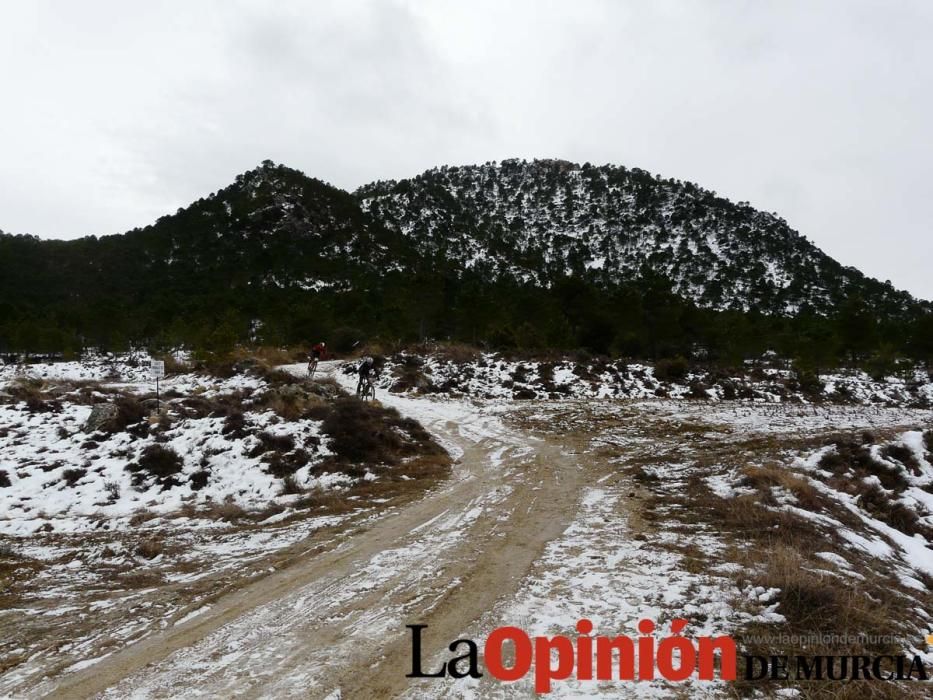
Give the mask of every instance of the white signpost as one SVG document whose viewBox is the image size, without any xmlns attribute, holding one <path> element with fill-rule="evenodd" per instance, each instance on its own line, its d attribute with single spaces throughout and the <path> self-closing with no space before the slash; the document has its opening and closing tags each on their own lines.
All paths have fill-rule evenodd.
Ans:
<svg viewBox="0 0 933 700">
<path fill-rule="evenodd" d="M 157 411 L 160 411 L 160 389 L 159 384 L 161 379 L 164 378 L 165 372 L 165 363 L 161 360 L 151 360 L 150 369 L 150 377 L 155 380 L 156 384 L 157 400 Z"/>
</svg>

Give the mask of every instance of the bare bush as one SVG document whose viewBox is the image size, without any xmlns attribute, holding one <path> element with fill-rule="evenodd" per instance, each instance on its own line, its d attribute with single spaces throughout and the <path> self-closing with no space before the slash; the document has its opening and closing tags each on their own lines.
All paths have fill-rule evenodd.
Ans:
<svg viewBox="0 0 933 700">
<path fill-rule="evenodd" d="M 108 481 L 104 483 L 104 488 L 108 495 L 110 500 L 114 502 L 118 500 L 120 496 L 121 490 L 119 483 L 114 481 Z"/>
</svg>

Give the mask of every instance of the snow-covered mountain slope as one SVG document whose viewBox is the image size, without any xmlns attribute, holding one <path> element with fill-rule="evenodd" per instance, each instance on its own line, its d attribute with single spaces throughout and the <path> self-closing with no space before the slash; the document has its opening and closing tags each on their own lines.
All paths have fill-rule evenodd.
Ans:
<svg viewBox="0 0 933 700">
<path fill-rule="evenodd" d="M 691 183 L 657 177 L 642 170 L 609 165 L 597 167 L 556 160 L 508 160 L 473 166 L 434 168 L 412 179 L 373 183 L 356 191 L 363 208 L 390 229 L 404 233 L 423 255 L 446 259 L 490 277 L 508 276 L 545 285 L 566 274 L 614 282 L 633 280 L 647 274 L 659 274 L 671 280 L 676 292 L 706 307 L 793 313 L 807 307 L 823 313 L 856 292 L 893 311 L 911 304 L 911 296 L 836 263 L 776 215 L 757 211 L 746 203 L 735 204 Z"/>
</svg>

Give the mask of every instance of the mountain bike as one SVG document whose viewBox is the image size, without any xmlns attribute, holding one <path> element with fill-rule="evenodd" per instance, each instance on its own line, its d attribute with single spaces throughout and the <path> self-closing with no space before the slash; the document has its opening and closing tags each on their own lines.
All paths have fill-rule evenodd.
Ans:
<svg viewBox="0 0 933 700">
<path fill-rule="evenodd" d="M 361 380 L 361 384 L 358 386 L 357 393 L 357 397 L 364 401 L 369 400 L 375 400 L 375 387 L 372 380 L 372 377 L 365 377 Z"/>
</svg>

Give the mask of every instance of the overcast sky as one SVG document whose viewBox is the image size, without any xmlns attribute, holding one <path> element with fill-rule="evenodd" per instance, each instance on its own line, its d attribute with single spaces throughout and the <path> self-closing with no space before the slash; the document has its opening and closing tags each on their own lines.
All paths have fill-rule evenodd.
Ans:
<svg viewBox="0 0 933 700">
<path fill-rule="evenodd" d="M 0 0 L 0 230 L 59 238 L 120 232 L 141 225 L 228 184 L 267 157 L 349 190 L 374 179 L 408 177 L 435 165 L 475 163 L 512 157 L 557 157 L 582 162 L 622 164 L 693 182 L 779 215 L 835 258 L 925 298 L 933 298 L 933 1 L 596 1 L 551 2 L 406 0 L 306 2 Z"/>
</svg>

